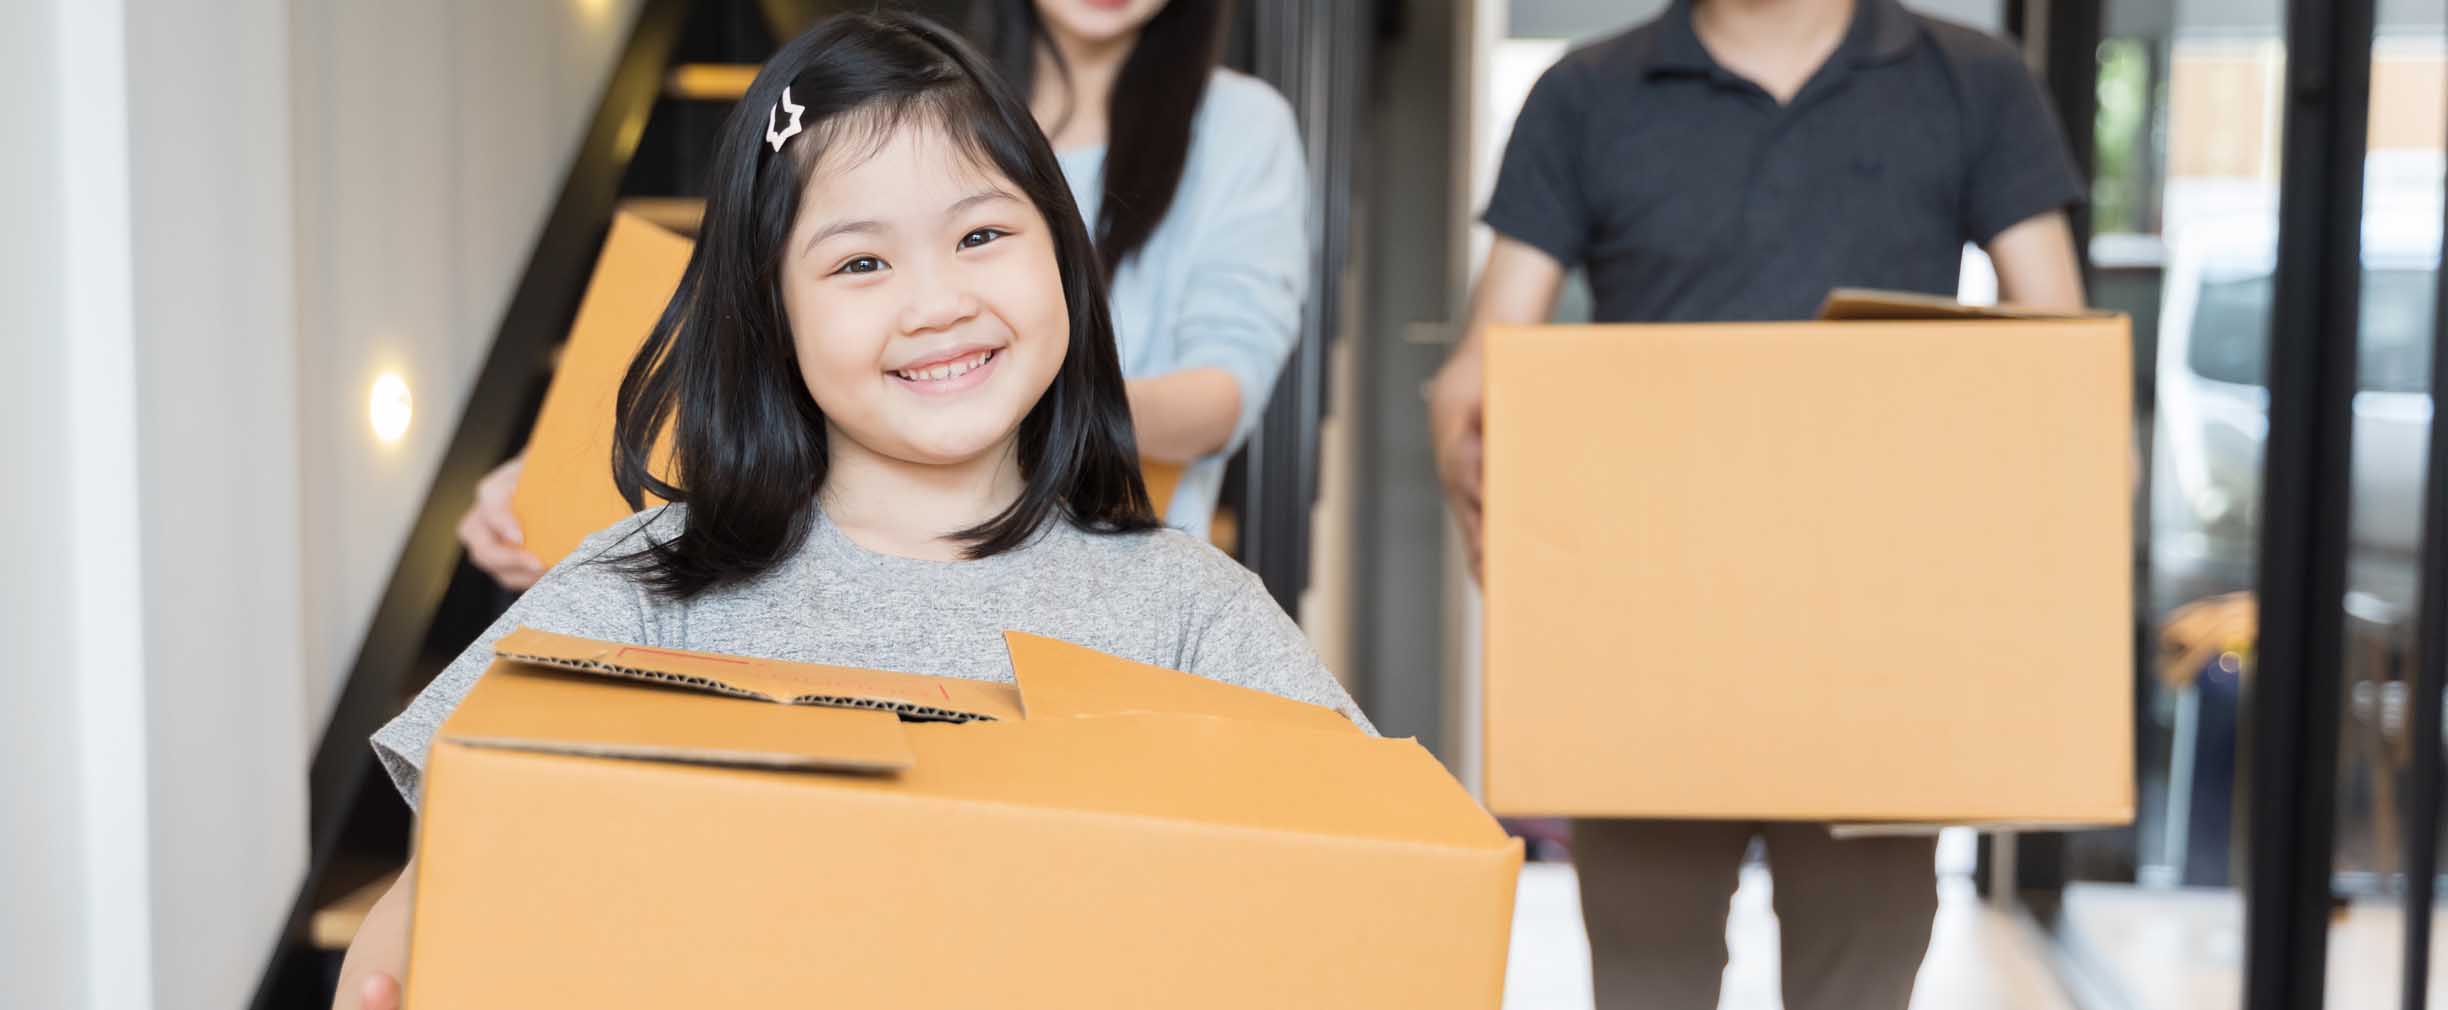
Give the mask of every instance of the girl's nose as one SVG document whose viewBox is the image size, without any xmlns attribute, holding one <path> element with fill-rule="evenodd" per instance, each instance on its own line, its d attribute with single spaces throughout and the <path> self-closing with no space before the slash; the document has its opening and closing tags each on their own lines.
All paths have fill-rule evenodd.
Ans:
<svg viewBox="0 0 2448 1010">
<path fill-rule="evenodd" d="M 980 304 L 974 295 L 965 290 L 946 285 L 930 285 L 917 294 L 901 313 L 900 327 L 903 332 L 912 334 L 942 330 L 964 322 L 978 313 Z"/>
</svg>

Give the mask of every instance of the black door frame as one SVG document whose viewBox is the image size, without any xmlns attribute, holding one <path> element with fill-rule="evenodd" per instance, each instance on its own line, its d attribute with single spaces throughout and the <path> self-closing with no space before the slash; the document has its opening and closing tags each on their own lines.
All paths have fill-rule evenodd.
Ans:
<svg viewBox="0 0 2448 1010">
<path fill-rule="evenodd" d="M 2252 735 L 2246 897 L 2245 1010 L 2319 1010 L 2324 1000 L 2333 867 L 2352 434 L 2361 275 L 2362 184 L 2374 29 L 2375 0 L 2291 0 L 2288 7 L 2278 242 L 2270 336 L 2268 429 L 2257 575 L 2259 637 L 2248 719 Z"/>
<path fill-rule="evenodd" d="M 2364 166 L 2375 20 L 2375 0 L 2289 0 L 2278 241 L 2269 366 L 2269 424 L 2257 573 L 2260 625 L 2251 725 L 2250 847 L 2247 875 L 2245 1010 L 2316 1010 L 2323 1007 L 2333 870 L 2352 432 L 2358 340 L 2324 338 L 2358 333 Z M 2448 681 L 2448 447 L 2441 409 L 2431 421 L 2411 728 L 2413 751 L 2406 836 L 2402 1010 L 2426 1010 L 2442 779 L 2442 700 Z M 2040 63 L 2086 172 L 2090 171 L 2103 0 L 2008 0 L 2009 24 L 2044 33 Z M 2442 283 L 2434 311 L 2434 402 L 2448 367 L 2448 283 Z M 2024 886 L 2060 887 L 2062 880 L 2025 878 Z M 2077 245 L 2089 274 L 2087 242 Z"/>
<path fill-rule="evenodd" d="M 2448 437 L 2448 426 L 2439 407 L 2448 374 L 2448 269 L 2436 268 L 2431 392 L 2434 405 L 2429 438 L 2419 590 L 2418 631 L 2411 706 L 2410 743 L 2414 757 L 2409 775 L 2403 972 L 2401 1010 L 2427 1010 L 2432 917 L 2428 912 L 2435 900 L 2443 758 L 2442 731 L 2443 685 L 2448 685 Z M 2448 235 L 2448 192 L 2443 193 L 2443 235 Z"/>
</svg>

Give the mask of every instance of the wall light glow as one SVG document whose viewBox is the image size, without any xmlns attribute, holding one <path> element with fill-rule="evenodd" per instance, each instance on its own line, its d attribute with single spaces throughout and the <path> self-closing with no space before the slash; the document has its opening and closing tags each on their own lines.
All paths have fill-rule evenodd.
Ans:
<svg viewBox="0 0 2448 1010">
<path fill-rule="evenodd" d="M 411 392 L 405 380 L 396 373 L 387 372 L 378 377 L 373 384 L 369 400 L 369 416 L 376 438 L 386 444 L 395 443 L 403 437 L 409 426 L 413 413 Z"/>
</svg>

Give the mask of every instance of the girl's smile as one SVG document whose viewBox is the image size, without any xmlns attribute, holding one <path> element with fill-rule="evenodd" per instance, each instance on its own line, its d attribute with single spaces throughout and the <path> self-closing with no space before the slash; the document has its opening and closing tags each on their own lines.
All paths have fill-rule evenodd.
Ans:
<svg viewBox="0 0 2448 1010">
<path fill-rule="evenodd" d="M 922 395 L 950 395 L 977 387 L 989 378 L 1001 347 L 980 347 L 970 346 L 923 357 L 911 364 L 887 369 L 888 373 L 913 391 Z"/>
</svg>

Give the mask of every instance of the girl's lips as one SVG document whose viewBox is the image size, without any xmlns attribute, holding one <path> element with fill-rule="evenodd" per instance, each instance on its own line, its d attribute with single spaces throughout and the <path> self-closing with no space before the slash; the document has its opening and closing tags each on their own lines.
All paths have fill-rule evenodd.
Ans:
<svg viewBox="0 0 2448 1010">
<path fill-rule="evenodd" d="M 987 353 L 983 361 L 964 372 L 942 379 L 912 379 L 897 373 L 886 373 L 903 387 L 924 395 L 949 395 L 969 390 L 983 383 L 998 366 L 1002 356 L 1002 348 Z"/>
</svg>

